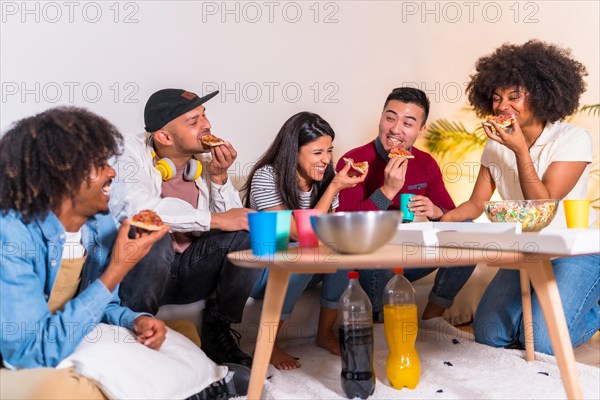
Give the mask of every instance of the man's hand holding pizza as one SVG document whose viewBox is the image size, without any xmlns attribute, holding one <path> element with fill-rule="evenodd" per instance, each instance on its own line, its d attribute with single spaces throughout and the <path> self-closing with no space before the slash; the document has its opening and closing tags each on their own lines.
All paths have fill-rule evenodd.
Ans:
<svg viewBox="0 0 600 400">
<path fill-rule="evenodd" d="M 210 178 L 213 183 L 221 185 L 226 183 L 228 178 L 228 170 L 237 157 L 237 153 L 233 146 L 228 142 L 209 133 L 204 135 L 200 139 L 204 147 L 210 149 L 212 160 L 209 166 L 209 174 Z"/>
<path fill-rule="evenodd" d="M 384 183 L 380 190 L 388 199 L 392 200 L 397 195 L 404 185 L 408 163 L 407 159 L 400 157 L 395 158 L 390 158 L 390 159 L 384 170 Z"/>
<path fill-rule="evenodd" d="M 136 229 L 133 238 L 129 238 L 131 223 L 127 218 L 122 222 L 112 249 L 110 262 L 107 268 L 99 278 L 108 290 L 112 292 L 134 266 L 150 251 L 151 247 L 169 231 L 169 226 L 164 224 L 157 226 L 155 230 L 146 232 Z"/>
<path fill-rule="evenodd" d="M 228 170 L 237 157 L 237 153 L 234 147 L 229 142 L 225 142 L 224 144 L 218 146 L 214 146 L 210 148 L 212 156 L 212 160 L 209 166 L 209 173 L 211 181 L 221 185 L 226 183 L 228 178 Z"/>
</svg>

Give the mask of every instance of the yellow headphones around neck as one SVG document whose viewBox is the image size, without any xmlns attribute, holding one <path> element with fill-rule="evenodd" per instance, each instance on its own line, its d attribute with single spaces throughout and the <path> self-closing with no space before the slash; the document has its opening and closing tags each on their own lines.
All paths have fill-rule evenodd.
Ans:
<svg viewBox="0 0 600 400">
<path fill-rule="evenodd" d="M 173 162 L 168 158 L 162 158 L 157 160 L 157 154 L 153 148 L 151 151 L 152 158 L 157 161 L 155 161 L 154 166 L 159 172 L 163 181 L 167 181 L 173 178 L 176 173 L 176 168 Z M 183 179 L 187 181 L 194 181 L 200 177 L 202 172 L 202 163 L 194 158 L 191 158 L 188 162 L 183 172 Z"/>
</svg>

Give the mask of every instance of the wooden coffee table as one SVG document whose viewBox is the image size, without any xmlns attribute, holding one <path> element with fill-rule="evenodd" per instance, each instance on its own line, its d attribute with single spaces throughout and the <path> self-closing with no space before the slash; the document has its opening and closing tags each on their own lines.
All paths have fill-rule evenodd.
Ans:
<svg viewBox="0 0 600 400">
<path fill-rule="evenodd" d="M 437 267 L 442 266 L 447 267 L 485 263 L 489 266 L 520 270 L 524 289 L 524 314 L 525 324 L 531 326 L 531 312 L 528 280 L 530 279 L 541 306 L 566 392 L 569 398 L 583 398 L 576 367 L 574 355 L 558 290 L 551 265 L 551 259 L 566 254 L 530 253 L 513 246 L 511 250 L 498 248 L 498 246 L 475 248 L 471 245 L 464 247 L 427 247 L 412 243 L 400 245 L 387 245 L 372 254 L 352 255 L 339 254 L 326 247 L 304 248 L 291 247 L 274 255 L 257 257 L 249 250 L 234 252 L 228 255 L 229 260 L 236 265 L 248 268 L 269 268 L 269 275 L 260 320 L 260 326 L 265 332 L 279 322 L 281 310 L 291 273 L 331 273 L 339 269 L 357 270 L 401 267 L 408 268 Z M 248 399 L 260 399 L 275 339 L 265 334 L 259 334 L 255 350 L 248 395 Z M 528 359 L 533 359 L 533 335 L 527 331 L 525 336 L 532 339 L 526 343 Z"/>
</svg>

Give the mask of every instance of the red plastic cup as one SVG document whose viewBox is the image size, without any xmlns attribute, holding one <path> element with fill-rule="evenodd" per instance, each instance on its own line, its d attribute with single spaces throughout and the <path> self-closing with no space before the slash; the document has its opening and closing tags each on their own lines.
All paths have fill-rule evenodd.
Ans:
<svg viewBox="0 0 600 400">
<path fill-rule="evenodd" d="M 318 246 L 318 238 L 315 233 L 312 227 L 310 220 L 310 216 L 321 215 L 323 211 L 316 209 L 300 209 L 293 211 L 299 247 L 314 247 Z"/>
</svg>

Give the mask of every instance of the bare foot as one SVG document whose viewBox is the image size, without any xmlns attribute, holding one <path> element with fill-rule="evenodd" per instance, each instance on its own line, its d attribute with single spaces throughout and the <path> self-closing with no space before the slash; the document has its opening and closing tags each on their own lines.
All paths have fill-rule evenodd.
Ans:
<svg viewBox="0 0 600 400">
<path fill-rule="evenodd" d="M 340 347 L 338 338 L 332 333 L 325 335 L 317 336 L 316 342 L 318 346 L 330 351 L 332 354 L 340 356 Z"/>
<path fill-rule="evenodd" d="M 276 369 L 283 370 L 290 370 L 300 368 L 301 366 L 300 362 L 294 357 L 283 351 L 280 347 L 275 344 L 272 353 L 270 362 Z"/>
</svg>

